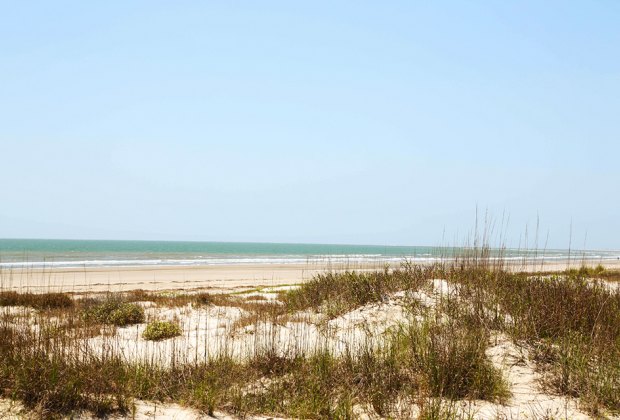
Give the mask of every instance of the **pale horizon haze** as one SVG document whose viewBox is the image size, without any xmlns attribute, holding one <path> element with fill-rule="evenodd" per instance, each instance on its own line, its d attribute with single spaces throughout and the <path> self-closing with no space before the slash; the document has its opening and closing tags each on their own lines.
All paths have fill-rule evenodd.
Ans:
<svg viewBox="0 0 620 420">
<path fill-rule="evenodd" d="M 488 211 L 510 247 L 522 244 L 526 230 L 532 246 L 538 222 L 540 247 L 604 249 L 620 249 L 620 1 L 283 2 L 144 1 L 64 2 L 0 2 L 0 238 L 51 238 L 230 241 L 404 245 L 461 245 L 473 229 L 477 210 L 480 224 Z"/>
</svg>

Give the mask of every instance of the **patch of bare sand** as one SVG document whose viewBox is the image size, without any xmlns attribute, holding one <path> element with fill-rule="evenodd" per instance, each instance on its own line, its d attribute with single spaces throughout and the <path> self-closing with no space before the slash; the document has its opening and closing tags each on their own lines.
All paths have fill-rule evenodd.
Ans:
<svg viewBox="0 0 620 420">
<path fill-rule="evenodd" d="M 165 404 L 157 402 L 152 402 L 136 400 L 133 405 L 133 412 L 123 415 L 113 415 L 108 418 L 116 420 L 133 419 L 141 420 L 160 419 L 183 420 L 214 419 L 212 418 L 232 419 L 232 417 L 223 416 L 213 417 L 194 409 L 174 404 Z"/>
<path fill-rule="evenodd" d="M 4 398 L 0 398 L 0 418 L 9 420 L 16 419 L 20 419 L 27 418 L 27 413 L 23 406 L 20 402 Z"/>
<path fill-rule="evenodd" d="M 127 419 L 138 420 L 153 420 L 157 419 L 188 420 L 217 419 L 220 420 L 236 420 L 240 418 L 220 411 L 215 411 L 213 417 L 199 410 L 175 404 L 138 400 L 135 400 L 133 404 L 133 408 L 128 414 L 114 414 L 107 417 L 111 420 L 123 420 Z M 21 403 L 13 400 L 0 398 L 0 419 L 13 420 L 36 419 L 45 418 L 35 412 L 25 409 Z M 69 418 L 76 419 L 93 420 L 97 418 L 90 413 L 83 412 L 81 413 L 73 413 Z M 244 416 L 243 418 L 247 420 L 284 420 L 271 416 Z"/>
</svg>

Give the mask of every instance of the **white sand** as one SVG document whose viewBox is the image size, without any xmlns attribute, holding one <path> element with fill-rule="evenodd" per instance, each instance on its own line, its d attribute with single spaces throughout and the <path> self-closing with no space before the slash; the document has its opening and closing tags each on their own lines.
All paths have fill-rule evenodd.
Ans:
<svg viewBox="0 0 620 420">
<path fill-rule="evenodd" d="M 149 290 L 170 290 L 181 289 L 186 290 L 207 288 L 229 292 L 238 289 L 247 289 L 263 286 L 280 286 L 299 283 L 327 270 L 343 270 L 348 268 L 363 269 L 383 269 L 373 264 L 351 267 L 345 265 L 267 264 L 239 264 L 237 265 L 221 265 L 178 267 L 154 266 L 133 267 L 69 268 L 2 270 L 0 274 L 0 289 L 9 290 L 39 292 L 55 291 L 76 292 L 114 292 L 140 289 Z"/>
<path fill-rule="evenodd" d="M 84 341 L 93 353 L 109 351 L 122 355 L 127 361 L 148 360 L 166 365 L 175 357 L 178 362 L 204 360 L 210 356 L 224 353 L 240 359 L 251 357 L 254 353 L 272 349 L 283 355 L 302 352 L 308 354 L 327 347 L 337 355 L 347 351 L 357 352 L 366 346 L 380 345 L 385 334 L 405 322 L 422 318 L 406 311 L 406 304 L 414 298 L 425 311 L 438 311 L 443 300 L 458 293 L 455 286 L 442 279 L 434 279 L 416 292 L 400 292 L 386 297 L 384 301 L 363 306 L 330 320 L 322 314 L 309 311 L 290 316 L 280 323 L 258 322 L 245 327 L 237 327 L 234 323 L 244 315 L 244 311 L 238 307 L 196 306 L 190 305 L 172 308 L 160 307 L 150 302 L 143 302 L 149 320 L 162 319 L 174 320 L 182 326 L 183 335 L 177 338 L 156 342 L 146 341 L 141 336 L 146 324 L 117 329 L 113 336 L 100 336 Z M 489 344 L 487 355 L 494 365 L 503 371 L 513 397 L 504 405 L 481 401 L 459 401 L 460 410 L 479 419 L 506 418 L 510 419 L 563 418 L 591 418 L 581 410 L 577 399 L 547 394 L 541 387 L 541 378 L 529 356 L 526 347 L 520 348 L 504 334 L 496 333 Z M 174 405 L 161 405 L 137 401 L 137 418 L 170 418 L 183 419 L 206 418 L 204 414 Z M 239 296 L 249 298 L 260 296 L 268 300 L 275 300 L 277 290 L 291 289 L 291 286 L 277 286 L 250 291 Z M 2 312 L 14 316 L 35 318 L 33 310 L 25 308 L 3 308 Z M 10 417 L 19 414 L 19 408 L 11 407 L 6 400 L 0 402 L 0 418 Z M 370 407 L 355 406 L 359 418 L 378 418 Z M 402 406 L 403 413 L 415 413 L 416 409 L 411 402 Z M 232 418 L 220 413 L 219 418 Z"/>
<path fill-rule="evenodd" d="M 23 406 L 20 402 L 2 398 L 0 398 L 0 419 L 5 419 L 9 420 L 18 419 L 24 418 L 26 412 Z"/>
<path fill-rule="evenodd" d="M 208 289 L 230 292 L 238 289 L 248 289 L 260 286 L 277 286 L 300 283 L 310 279 L 313 275 L 330 270 L 341 271 L 346 269 L 365 270 L 382 270 L 384 265 L 375 263 L 361 264 L 246 264 L 178 267 L 154 266 L 130 267 L 75 268 L 24 269 L 0 269 L 0 289 L 9 290 L 39 292 L 55 291 L 76 292 L 90 292 L 123 291 L 139 289 L 149 290 Z M 525 269 L 535 271 L 559 271 L 567 268 L 567 262 L 559 262 L 554 260 L 523 265 L 521 262 L 512 262 L 514 269 Z M 593 267 L 602 261 L 596 260 L 586 261 L 577 258 L 571 262 L 571 267 L 578 268 L 584 263 Z M 603 265 L 609 268 L 620 268 L 620 260 L 604 260 Z"/>
</svg>

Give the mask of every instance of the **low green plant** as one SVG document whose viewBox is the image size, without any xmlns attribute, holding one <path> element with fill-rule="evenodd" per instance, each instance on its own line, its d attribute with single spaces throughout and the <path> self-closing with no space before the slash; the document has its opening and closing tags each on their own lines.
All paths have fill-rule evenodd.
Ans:
<svg viewBox="0 0 620 420">
<path fill-rule="evenodd" d="M 117 300 L 110 299 L 85 310 L 84 315 L 85 319 L 91 321 L 123 327 L 124 326 L 142 323 L 144 322 L 145 316 L 144 309 L 137 304 L 124 302 Z"/>
<path fill-rule="evenodd" d="M 142 335 L 143 338 L 147 340 L 156 341 L 175 337 L 181 335 L 182 331 L 179 325 L 176 323 L 168 321 L 155 321 L 148 324 L 145 330 Z"/>
</svg>

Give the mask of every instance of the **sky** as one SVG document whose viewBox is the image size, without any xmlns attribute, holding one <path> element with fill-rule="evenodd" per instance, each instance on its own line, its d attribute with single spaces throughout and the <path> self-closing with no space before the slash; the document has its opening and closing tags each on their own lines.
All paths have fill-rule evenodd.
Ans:
<svg viewBox="0 0 620 420">
<path fill-rule="evenodd" d="M 477 213 L 480 224 L 488 213 L 494 231 L 510 247 L 538 241 L 539 246 L 620 249 L 620 1 L 361 1 L 263 2 L 165 1 L 0 1 L 0 238 L 138 239 L 432 245 L 459 244 L 472 235 Z"/>
</svg>

